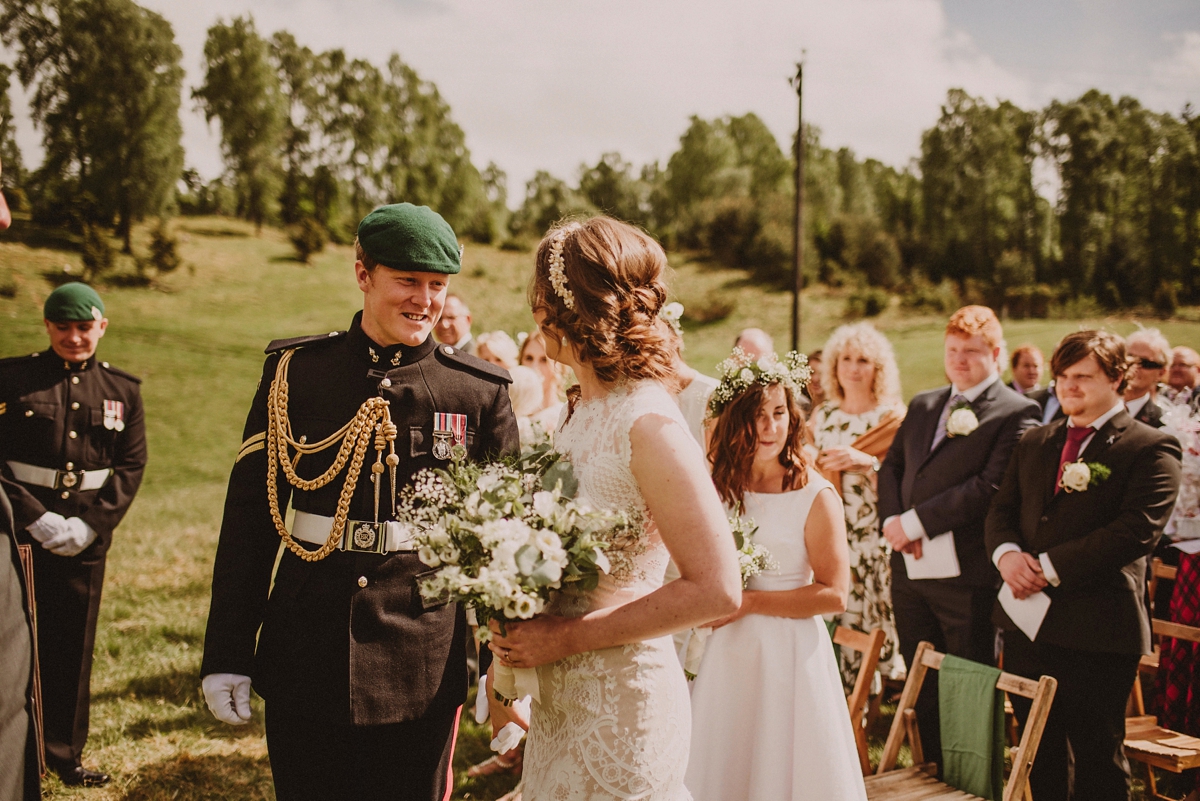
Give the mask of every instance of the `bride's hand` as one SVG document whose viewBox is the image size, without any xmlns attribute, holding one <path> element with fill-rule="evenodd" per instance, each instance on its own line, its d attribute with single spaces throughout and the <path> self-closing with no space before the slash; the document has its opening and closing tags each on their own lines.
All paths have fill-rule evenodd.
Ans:
<svg viewBox="0 0 1200 801">
<path fill-rule="evenodd" d="M 501 634 L 499 623 L 494 619 L 489 622 L 492 637 L 489 647 L 501 664 L 516 668 L 532 668 L 558 661 L 579 651 L 572 645 L 572 635 L 577 624 L 576 619 L 545 615 L 521 622 L 507 621 L 505 625 L 507 634 Z"/>
</svg>

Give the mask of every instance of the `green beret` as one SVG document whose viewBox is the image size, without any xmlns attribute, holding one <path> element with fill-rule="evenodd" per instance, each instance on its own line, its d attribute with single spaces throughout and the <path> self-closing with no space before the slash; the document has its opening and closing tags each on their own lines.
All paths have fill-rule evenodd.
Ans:
<svg viewBox="0 0 1200 801">
<path fill-rule="evenodd" d="M 78 282 L 70 282 L 57 287 L 45 301 L 43 313 L 44 319 L 54 322 L 68 322 L 98 320 L 103 319 L 105 309 L 104 304 L 97 292 L 88 285 Z"/>
<path fill-rule="evenodd" d="M 428 207 L 402 203 L 378 207 L 362 220 L 357 231 L 359 243 L 365 253 L 377 262 L 392 269 L 451 274 L 459 274 L 461 267 L 461 250 L 453 230 L 441 216 Z"/>
</svg>

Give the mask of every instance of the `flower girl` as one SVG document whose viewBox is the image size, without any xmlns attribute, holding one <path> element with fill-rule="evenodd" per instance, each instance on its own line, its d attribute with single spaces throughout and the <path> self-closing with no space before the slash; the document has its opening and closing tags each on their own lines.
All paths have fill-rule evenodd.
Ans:
<svg viewBox="0 0 1200 801">
<path fill-rule="evenodd" d="M 696 801 L 778 801 L 782 799 L 866 799 L 863 782 L 832 642 L 820 615 L 844 611 L 850 582 L 843 509 L 832 485 L 809 466 L 801 448 L 804 423 L 797 400 L 809 372 L 802 359 L 791 354 L 782 362 L 770 357 L 754 362 L 738 351 L 721 366 L 723 377 L 709 405 L 716 422 L 710 449 L 714 481 L 727 507 L 758 523 L 755 541 L 769 550 L 777 566 L 751 578 L 738 612 L 712 623 L 715 630 L 706 645 L 692 693 L 692 744 L 685 782 Z"/>
</svg>

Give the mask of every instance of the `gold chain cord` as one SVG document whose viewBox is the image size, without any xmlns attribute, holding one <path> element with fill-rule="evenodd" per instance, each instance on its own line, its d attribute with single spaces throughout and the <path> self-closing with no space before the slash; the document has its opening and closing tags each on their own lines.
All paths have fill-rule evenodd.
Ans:
<svg viewBox="0 0 1200 801">
<path fill-rule="evenodd" d="M 318 443 L 308 444 L 294 439 L 288 414 L 288 366 L 296 349 L 290 349 L 282 354 L 269 390 L 267 410 L 267 484 L 269 507 L 275 527 L 288 549 L 305 561 L 321 561 L 336 548 L 343 535 L 351 502 L 367 449 L 371 444 L 377 430 L 386 431 L 394 437 L 395 427 L 391 421 L 388 401 L 380 397 L 369 398 L 361 406 L 353 419 L 336 432 Z M 279 509 L 277 471 L 280 467 L 289 483 L 300 490 L 311 491 L 328 485 L 346 465 L 349 459 L 349 468 L 339 497 L 333 524 L 327 542 L 316 551 L 309 551 L 294 540 Z M 340 439 L 340 444 L 334 463 L 320 476 L 311 480 L 301 479 L 295 471 L 300 455 L 315 453 L 330 447 Z M 297 452 L 295 463 L 288 455 L 289 446 Z"/>
</svg>

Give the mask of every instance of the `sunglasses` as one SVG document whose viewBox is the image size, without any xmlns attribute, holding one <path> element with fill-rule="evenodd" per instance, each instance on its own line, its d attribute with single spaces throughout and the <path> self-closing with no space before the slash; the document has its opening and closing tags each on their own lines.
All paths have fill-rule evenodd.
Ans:
<svg viewBox="0 0 1200 801">
<path fill-rule="evenodd" d="M 1152 370 L 1164 369 L 1164 363 L 1145 358 L 1142 358 L 1137 360 L 1136 364 L 1143 369 Z"/>
</svg>

